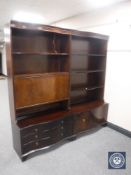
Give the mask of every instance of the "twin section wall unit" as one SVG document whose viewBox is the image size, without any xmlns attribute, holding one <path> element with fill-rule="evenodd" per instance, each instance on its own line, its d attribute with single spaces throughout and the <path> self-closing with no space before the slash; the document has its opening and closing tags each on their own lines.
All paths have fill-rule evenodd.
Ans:
<svg viewBox="0 0 131 175">
<path fill-rule="evenodd" d="M 44 25 L 37 25 L 12 21 L 11 22 L 6 33 L 6 48 L 8 72 L 9 95 L 10 99 L 10 106 L 14 148 L 22 160 L 24 160 L 34 152 L 49 148 L 63 140 L 72 140 L 76 138 L 76 136 L 91 129 L 96 128 L 106 123 L 107 118 L 108 104 L 104 102 L 104 96 L 105 76 L 107 44 L 108 36 L 92 33 L 66 29 Z"/>
</svg>

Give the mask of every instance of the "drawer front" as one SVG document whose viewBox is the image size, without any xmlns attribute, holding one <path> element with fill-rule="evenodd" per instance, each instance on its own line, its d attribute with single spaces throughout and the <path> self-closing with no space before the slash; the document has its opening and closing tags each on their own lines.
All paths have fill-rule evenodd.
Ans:
<svg viewBox="0 0 131 175">
<path fill-rule="evenodd" d="M 21 139 L 23 144 L 33 141 L 40 139 L 47 138 L 47 137 L 51 137 L 51 133 L 54 133 L 54 130 L 58 130 L 59 126 L 59 123 L 61 122 L 57 121 L 56 122 L 52 122 L 38 125 L 29 127 L 21 130 Z"/>
<path fill-rule="evenodd" d="M 73 127 L 74 133 L 74 134 L 87 130 L 89 128 L 90 120 L 90 116 L 89 112 L 83 112 L 85 113 L 77 114 L 77 116 L 75 116 L 74 125 L 74 129 Z"/>
<path fill-rule="evenodd" d="M 73 131 L 73 116 L 72 116 L 60 120 L 48 123 L 38 125 L 23 129 L 21 132 L 22 149 L 24 154 L 30 151 L 34 150 L 48 146 L 52 145 L 67 137 L 72 135 Z"/>
<path fill-rule="evenodd" d="M 51 145 L 51 140 L 50 139 L 44 140 L 45 139 L 42 140 L 34 141 L 27 144 L 24 144 L 22 148 L 23 152 L 22 150 L 23 154 L 24 154 L 29 152 L 35 150 L 45 147 Z"/>
<path fill-rule="evenodd" d="M 22 145 L 23 153 L 27 153 L 27 152 L 41 148 L 52 145 L 53 144 L 57 142 L 63 138 L 63 134 L 62 136 L 61 134 L 59 126 L 57 129 L 50 130 L 44 133 L 44 132 L 42 133 L 41 131 L 40 135 L 32 135 L 31 137 L 27 137 L 24 141 L 24 137 L 23 140 L 22 142 L 24 143 Z M 38 137 L 35 137 L 36 136 Z"/>
</svg>

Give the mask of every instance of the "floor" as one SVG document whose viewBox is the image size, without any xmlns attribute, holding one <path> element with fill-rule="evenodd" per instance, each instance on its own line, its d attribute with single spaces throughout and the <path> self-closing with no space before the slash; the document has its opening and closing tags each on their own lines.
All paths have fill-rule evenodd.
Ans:
<svg viewBox="0 0 131 175">
<path fill-rule="evenodd" d="M 74 141 L 67 143 L 69 144 L 64 144 L 53 150 L 45 154 L 41 154 L 26 161 L 22 163 L 15 152 L 12 147 L 12 143 L 11 128 L 9 118 L 5 118 L 1 117 L 0 120 L 0 143 L 1 141 L 0 148 L 0 175 L 31 175 L 71 175 L 75 174 L 76 175 L 131 175 L 131 139 L 107 127 L 105 127 L 95 132 L 79 138 Z M 127 155 L 127 166 L 126 170 L 109 170 L 108 165 L 107 156 L 109 151 L 125 151 Z"/>
</svg>

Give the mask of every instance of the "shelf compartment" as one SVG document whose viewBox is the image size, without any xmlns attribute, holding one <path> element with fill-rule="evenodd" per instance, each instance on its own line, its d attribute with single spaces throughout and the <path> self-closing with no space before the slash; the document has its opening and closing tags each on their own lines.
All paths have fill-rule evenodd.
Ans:
<svg viewBox="0 0 131 175">
<path fill-rule="evenodd" d="M 68 62 L 69 60 L 68 56 L 62 56 L 58 55 L 54 56 L 50 55 L 46 56 L 47 55 L 25 55 L 21 54 L 23 55 L 14 55 L 14 59 L 13 63 L 14 67 L 14 73 L 16 74 L 37 73 L 60 72 L 64 72 L 69 71 L 69 66 Z"/>
<path fill-rule="evenodd" d="M 16 109 L 24 108 L 33 106 L 38 105 L 51 103 L 69 99 L 69 75 L 67 74 L 47 74 L 45 75 L 35 74 L 32 76 L 25 76 L 27 77 L 21 76 L 15 76 L 14 81 L 14 88 L 16 93 L 15 96 L 15 101 Z"/>
<path fill-rule="evenodd" d="M 77 71 L 73 72 L 71 74 L 71 85 L 84 84 L 84 85 L 87 84 L 87 72 Z"/>
<path fill-rule="evenodd" d="M 104 86 L 104 81 L 105 77 L 104 72 L 93 72 L 95 73 L 90 73 L 88 74 L 87 87 L 90 88 L 98 86 Z"/>
<path fill-rule="evenodd" d="M 106 60 L 104 56 L 89 56 L 88 59 L 88 68 L 89 72 L 91 70 L 104 70 L 105 68 Z"/>
<path fill-rule="evenodd" d="M 90 54 L 93 55 L 91 54 L 100 55 L 106 55 L 107 49 L 107 41 L 105 40 L 97 39 L 93 38 L 89 40 L 89 54 Z"/>
<path fill-rule="evenodd" d="M 40 52 L 59 53 L 67 53 L 69 50 L 69 36 L 67 35 L 58 34 L 51 32 L 36 31 L 32 30 L 28 30 L 12 29 L 12 48 L 13 52 Z"/>
<path fill-rule="evenodd" d="M 91 54 L 86 54 L 80 55 L 82 54 L 75 54 L 77 55 L 72 55 L 71 58 L 71 69 L 74 70 L 80 69 L 92 71 L 93 70 L 104 70 L 106 62 L 105 56 L 99 55 L 94 55 L 96 54 L 90 55 Z"/>
<path fill-rule="evenodd" d="M 71 104 L 74 104 L 86 102 L 91 102 L 97 100 L 102 100 L 103 98 L 103 94 L 104 90 L 103 86 L 99 86 L 101 87 L 93 87 L 89 89 L 85 88 L 77 89 L 71 91 Z"/>
<path fill-rule="evenodd" d="M 33 117 L 29 117 L 25 119 L 18 121 L 18 127 L 22 128 L 21 129 L 25 128 L 29 128 L 28 127 L 33 125 L 37 126 L 37 124 L 44 123 L 44 122 L 48 124 L 48 123 L 56 120 L 56 118 L 61 120 L 62 116 L 69 116 L 69 119 L 73 112 L 74 113 L 78 113 L 86 111 L 96 109 L 94 108 L 98 108 L 106 104 L 102 101 L 98 101 L 100 100 L 96 101 L 95 101 L 91 103 L 87 103 L 75 105 L 69 110 L 63 111 L 64 110 L 59 110 L 59 113 L 58 111 L 51 113 L 43 113 L 37 114 L 39 113 L 34 113 L 34 116 Z"/>
<path fill-rule="evenodd" d="M 89 47 L 89 40 L 86 38 L 76 36 L 72 36 L 72 53 L 76 53 L 78 50 L 78 53 L 84 53 L 82 52 L 88 53 Z M 83 49 L 80 49 L 81 48 Z"/>
<path fill-rule="evenodd" d="M 71 69 L 83 69 L 87 70 L 88 64 L 88 55 L 84 54 L 86 55 L 72 55 L 71 58 Z"/>
</svg>

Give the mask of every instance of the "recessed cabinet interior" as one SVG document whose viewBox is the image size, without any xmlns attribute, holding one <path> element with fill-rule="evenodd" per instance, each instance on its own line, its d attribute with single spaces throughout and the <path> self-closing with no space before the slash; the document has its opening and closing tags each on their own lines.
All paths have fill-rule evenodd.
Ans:
<svg viewBox="0 0 131 175">
<path fill-rule="evenodd" d="M 104 102 L 105 71 L 106 65 L 106 53 L 108 38 L 108 36 L 94 33 L 65 29 L 51 26 L 30 24 L 11 21 L 9 27 L 10 33 L 6 34 L 6 36 L 10 42 L 6 43 L 7 62 L 8 66 L 10 106 L 14 148 L 23 161 L 35 152 L 52 147 L 54 145 L 62 140 L 73 140 L 80 133 L 86 132 L 94 128 L 101 126 L 106 123 L 108 107 L 108 104 Z"/>
</svg>

